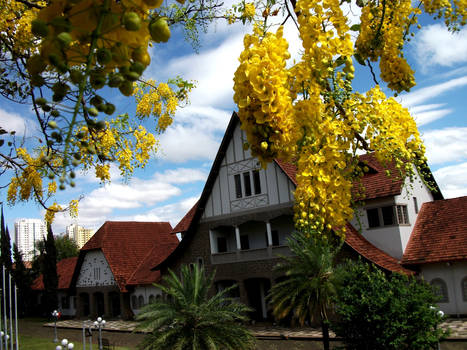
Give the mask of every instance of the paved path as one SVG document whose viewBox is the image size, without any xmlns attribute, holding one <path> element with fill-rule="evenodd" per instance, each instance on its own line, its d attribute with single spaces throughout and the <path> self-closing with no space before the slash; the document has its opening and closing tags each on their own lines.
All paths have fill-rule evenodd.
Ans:
<svg viewBox="0 0 467 350">
<path fill-rule="evenodd" d="M 289 328 L 273 326 L 260 326 L 258 325 L 250 327 L 254 334 L 258 338 L 274 338 L 297 339 L 321 339 L 321 332 L 319 329 L 309 328 Z M 467 318 L 462 318 L 458 319 L 449 319 L 440 326 L 444 329 L 448 329 L 452 330 L 448 339 L 467 339 Z M 105 331 L 122 332 L 133 332 L 137 326 L 137 322 L 125 321 L 107 321 L 105 327 Z M 93 321 L 65 320 L 57 322 L 57 327 L 65 329 L 82 329 L 83 323 L 87 328 L 93 326 Z M 49 327 L 53 327 L 55 323 L 47 323 L 43 326 Z M 330 337 L 335 337 L 334 333 L 330 332 Z"/>
</svg>

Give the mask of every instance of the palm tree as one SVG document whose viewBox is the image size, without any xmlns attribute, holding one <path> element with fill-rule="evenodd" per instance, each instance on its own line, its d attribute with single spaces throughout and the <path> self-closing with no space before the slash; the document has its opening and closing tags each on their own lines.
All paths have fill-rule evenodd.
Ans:
<svg viewBox="0 0 467 350">
<path fill-rule="evenodd" d="M 143 350 L 175 349 L 180 350 L 215 350 L 220 349 L 239 350 L 254 349 L 254 337 L 243 323 L 248 320 L 246 313 L 251 309 L 226 296 L 235 285 L 209 297 L 209 290 L 212 285 L 214 274 L 206 275 L 204 269 L 197 266 L 181 266 L 181 280 L 171 269 L 161 285 L 155 284 L 166 296 L 165 300 L 161 299 L 145 306 L 136 319 L 142 321 L 139 328 L 150 332 L 140 345 L 139 348 Z"/>
<path fill-rule="evenodd" d="M 325 241 L 306 236 L 305 234 L 296 232 L 288 240 L 288 244 L 294 256 L 282 257 L 284 261 L 276 266 L 275 270 L 283 274 L 286 278 L 272 287 L 268 297 L 271 302 L 274 316 L 279 320 L 290 316 L 293 322 L 297 322 L 302 326 L 307 322 L 313 321 L 317 316 L 322 328 L 324 349 L 329 350 L 329 331 L 328 310 L 331 305 L 331 297 L 336 294 L 339 283 L 340 268 L 336 268 L 335 261 L 340 245 L 336 247 Z M 313 237 L 319 236 L 314 232 Z"/>
</svg>

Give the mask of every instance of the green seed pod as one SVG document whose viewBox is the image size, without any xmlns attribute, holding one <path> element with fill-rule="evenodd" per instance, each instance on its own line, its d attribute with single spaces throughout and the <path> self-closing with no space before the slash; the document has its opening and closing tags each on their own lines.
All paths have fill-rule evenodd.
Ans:
<svg viewBox="0 0 467 350">
<path fill-rule="evenodd" d="M 140 75 L 144 72 L 145 68 L 145 66 L 140 62 L 135 62 L 131 65 L 130 70 L 130 71 L 138 73 Z"/>
<path fill-rule="evenodd" d="M 36 98 L 35 101 L 36 104 L 40 106 L 46 105 L 47 103 L 46 99 L 41 97 L 40 98 Z"/>
<path fill-rule="evenodd" d="M 101 97 L 97 95 L 93 96 L 90 100 L 90 104 L 94 106 L 94 107 L 98 107 L 96 106 L 103 104 L 104 101 L 103 101 L 102 97 Z"/>
<path fill-rule="evenodd" d="M 96 54 L 97 60 L 99 64 L 104 65 L 108 63 L 112 60 L 112 55 L 111 51 L 106 48 L 101 48 L 97 50 Z"/>
<path fill-rule="evenodd" d="M 93 116 L 94 117 L 98 116 L 99 112 L 98 111 L 95 107 L 92 107 L 87 110 L 89 115 Z"/>
<path fill-rule="evenodd" d="M 106 103 L 105 107 L 106 107 L 105 111 L 104 112 L 108 115 L 112 115 L 115 111 L 115 105 L 114 105 L 110 103 Z"/>
<path fill-rule="evenodd" d="M 109 79 L 108 83 L 109 87 L 119 87 L 122 82 L 125 81 L 124 77 L 119 73 L 113 73 L 109 75 Z"/>
<path fill-rule="evenodd" d="M 125 80 L 119 87 L 120 92 L 125 96 L 131 96 L 134 90 L 133 84 L 131 81 Z"/>
<path fill-rule="evenodd" d="M 96 123 L 96 128 L 101 131 L 105 129 L 106 125 L 107 124 L 103 121 L 101 120 Z"/>
<path fill-rule="evenodd" d="M 50 112 L 50 114 L 51 116 L 57 118 L 59 115 L 60 117 L 60 112 L 58 110 L 54 109 Z M 49 125 L 50 127 L 50 123 L 49 121 Z"/>
<path fill-rule="evenodd" d="M 138 31 L 141 27 L 141 19 L 137 13 L 133 12 L 126 12 L 123 17 L 122 22 L 126 30 L 131 31 Z"/>
<path fill-rule="evenodd" d="M 65 190 L 66 188 L 64 184 L 60 184 L 59 189 L 61 190 Z"/>
<path fill-rule="evenodd" d="M 54 121 L 49 121 L 48 124 L 49 127 L 53 129 L 57 128 L 57 123 Z"/>
<path fill-rule="evenodd" d="M 139 73 L 130 71 L 129 73 L 125 74 L 125 78 L 130 81 L 132 81 L 130 82 L 136 81 L 140 78 L 140 74 Z"/>
<path fill-rule="evenodd" d="M 76 176 L 75 172 L 73 171 L 71 171 L 70 174 L 70 178 L 75 178 Z"/>
<path fill-rule="evenodd" d="M 70 78 L 71 82 L 72 82 L 76 85 L 80 83 L 83 79 L 84 77 L 82 73 L 78 70 L 76 69 L 74 69 L 70 71 Z"/>
<path fill-rule="evenodd" d="M 62 47 L 67 48 L 71 43 L 73 39 L 72 38 L 69 32 L 61 32 L 61 33 L 57 35 L 57 40 Z"/>
</svg>

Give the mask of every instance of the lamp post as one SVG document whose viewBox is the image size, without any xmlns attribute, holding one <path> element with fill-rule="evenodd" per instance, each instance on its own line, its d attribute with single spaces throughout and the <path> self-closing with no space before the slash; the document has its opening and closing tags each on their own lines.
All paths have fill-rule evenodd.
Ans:
<svg viewBox="0 0 467 350">
<path fill-rule="evenodd" d="M 56 310 L 55 309 L 52 313 L 52 315 L 54 318 L 54 338 L 53 342 L 55 343 L 58 343 L 57 330 L 57 321 L 59 316 L 59 312 Z"/>
<path fill-rule="evenodd" d="M 94 320 L 94 325 L 99 331 L 99 350 L 102 350 L 102 329 L 105 325 L 106 321 L 100 317 L 99 316 L 95 322 Z"/>
<path fill-rule="evenodd" d="M 430 306 L 431 311 L 432 310 L 434 311 L 438 310 L 437 311 L 436 313 L 437 315 L 441 320 L 444 316 L 444 312 L 441 310 L 440 310 L 433 306 Z M 441 350 L 440 344 L 438 339 L 438 350 Z"/>
<path fill-rule="evenodd" d="M 64 339 L 61 341 L 61 345 L 57 345 L 55 349 L 58 350 L 72 350 L 74 348 L 74 344 L 70 342 L 66 339 Z"/>
</svg>

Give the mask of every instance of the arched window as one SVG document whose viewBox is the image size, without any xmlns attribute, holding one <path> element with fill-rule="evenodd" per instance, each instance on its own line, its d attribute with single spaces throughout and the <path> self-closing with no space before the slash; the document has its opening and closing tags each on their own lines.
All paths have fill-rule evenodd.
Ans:
<svg viewBox="0 0 467 350">
<path fill-rule="evenodd" d="M 439 303 L 445 303 L 449 302 L 448 295 L 448 291 L 446 283 L 440 278 L 435 278 L 430 283 L 433 289 L 434 294 L 440 297 Z"/>
<path fill-rule="evenodd" d="M 138 304 L 139 308 L 145 307 L 144 306 L 144 298 L 141 294 L 138 298 Z"/>
<path fill-rule="evenodd" d="M 467 276 L 465 277 L 464 277 L 461 283 L 461 288 L 463 297 L 463 301 L 467 302 Z"/>
<path fill-rule="evenodd" d="M 136 295 L 132 295 L 131 302 L 133 310 L 134 309 L 138 309 L 137 300 L 137 299 Z"/>
<path fill-rule="evenodd" d="M 149 297 L 149 304 L 153 303 L 155 299 L 154 295 L 151 294 Z"/>
</svg>

